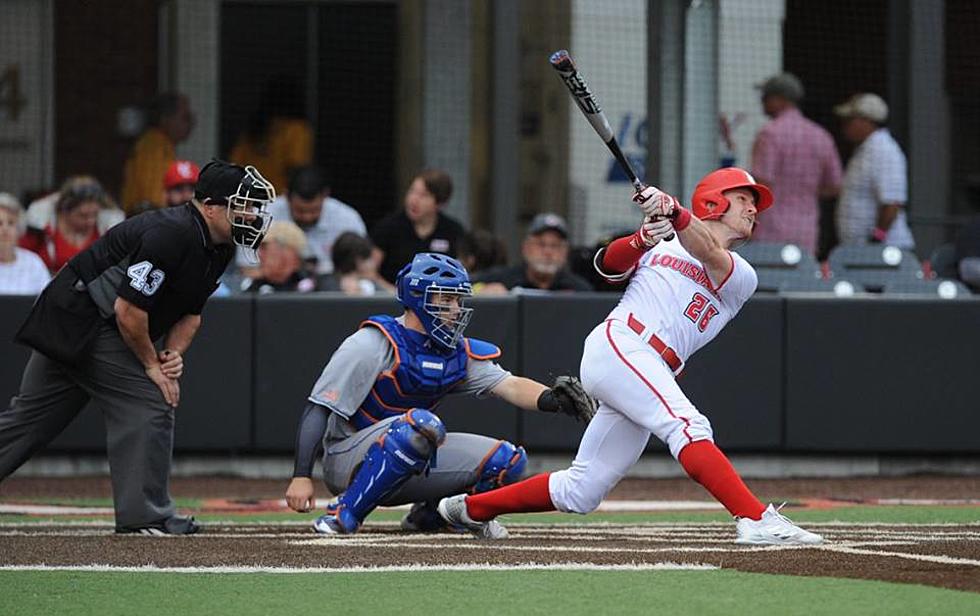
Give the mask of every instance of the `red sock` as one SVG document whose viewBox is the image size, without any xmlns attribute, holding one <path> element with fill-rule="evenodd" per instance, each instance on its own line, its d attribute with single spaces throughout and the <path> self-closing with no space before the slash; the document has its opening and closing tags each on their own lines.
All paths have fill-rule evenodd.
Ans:
<svg viewBox="0 0 980 616">
<path fill-rule="evenodd" d="M 549 489 L 549 481 L 550 473 L 543 473 L 520 482 L 489 491 L 466 497 L 466 503 L 469 516 L 475 521 L 485 521 L 506 513 L 551 511 L 556 510 L 551 500 Z"/>
<path fill-rule="evenodd" d="M 744 483 L 727 458 L 711 441 L 703 440 L 691 443 L 681 450 L 678 460 L 690 477 L 707 489 L 733 516 L 750 518 L 754 520 L 760 519 L 765 508 Z"/>
</svg>

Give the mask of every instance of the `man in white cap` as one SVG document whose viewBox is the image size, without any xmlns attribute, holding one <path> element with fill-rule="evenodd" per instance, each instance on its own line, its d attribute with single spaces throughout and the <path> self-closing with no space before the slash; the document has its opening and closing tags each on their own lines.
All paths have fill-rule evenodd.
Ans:
<svg viewBox="0 0 980 616">
<path fill-rule="evenodd" d="M 910 250 L 914 248 L 914 240 L 906 220 L 905 206 L 907 202 L 907 160 L 900 147 L 885 126 L 888 116 L 888 105 L 876 94 L 865 93 L 854 96 L 834 108 L 834 113 L 842 119 L 842 132 L 845 139 L 857 146 L 846 168 L 836 217 L 839 240 L 842 245 L 856 245 L 868 243 L 883 243 Z"/>
</svg>

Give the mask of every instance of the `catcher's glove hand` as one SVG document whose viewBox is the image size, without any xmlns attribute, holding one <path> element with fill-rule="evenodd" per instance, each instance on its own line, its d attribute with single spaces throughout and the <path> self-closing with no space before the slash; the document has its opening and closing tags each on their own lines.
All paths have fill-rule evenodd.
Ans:
<svg viewBox="0 0 980 616">
<path fill-rule="evenodd" d="M 565 414 L 585 423 L 589 422 L 595 414 L 597 407 L 596 401 L 584 389 L 581 382 L 577 377 L 567 376 L 558 376 L 551 389 L 545 390 L 539 397 L 537 404 L 539 409 L 546 412 L 557 412 Z"/>
</svg>

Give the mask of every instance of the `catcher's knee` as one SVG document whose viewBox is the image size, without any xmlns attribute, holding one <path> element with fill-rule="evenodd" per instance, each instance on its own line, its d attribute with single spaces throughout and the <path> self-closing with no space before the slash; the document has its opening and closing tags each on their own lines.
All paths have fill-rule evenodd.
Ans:
<svg viewBox="0 0 980 616">
<path fill-rule="evenodd" d="M 446 429 L 440 418 L 429 410 L 417 408 L 411 410 L 391 424 L 385 438 L 392 438 L 400 449 L 414 458 L 423 459 L 430 459 L 438 447 L 446 440 Z"/>
<path fill-rule="evenodd" d="M 523 476 L 526 469 L 527 455 L 523 447 L 516 447 L 508 441 L 500 440 L 486 455 L 477 470 L 477 481 L 472 490 L 473 493 L 479 493 L 495 489 L 520 480 Z"/>
</svg>

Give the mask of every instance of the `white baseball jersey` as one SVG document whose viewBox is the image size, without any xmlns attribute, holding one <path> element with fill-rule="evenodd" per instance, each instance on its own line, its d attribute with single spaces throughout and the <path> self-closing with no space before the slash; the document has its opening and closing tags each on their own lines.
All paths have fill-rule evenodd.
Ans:
<svg viewBox="0 0 980 616">
<path fill-rule="evenodd" d="M 702 264 L 685 249 L 678 240 L 662 241 L 643 255 L 637 264 L 637 270 L 617 306 L 608 317 L 626 322 L 630 314 L 647 328 L 642 336 L 647 339 L 652 332 L 674 350 L 678 357 L 686 363 L 690 356 L 713 339 L 736 314 L 756 290 L 758 277 L 750 264 L 738 254 L 728 251 L 733 263 L 733 269 L 727 278 L 714 284 L 709 278 Z"/>
</svg>

